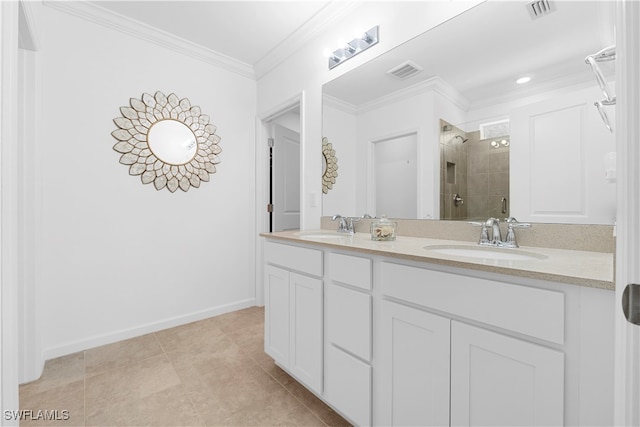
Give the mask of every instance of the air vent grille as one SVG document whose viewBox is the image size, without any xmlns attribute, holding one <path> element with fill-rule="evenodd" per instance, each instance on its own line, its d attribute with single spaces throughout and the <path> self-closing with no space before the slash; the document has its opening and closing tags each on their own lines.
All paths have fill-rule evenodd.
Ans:
<svg viewBox="0 0 640 427">
<path fill-rule="evenodd" d="M 554 5 L 548 0 L 537 0 L 528 4 L 527 8 L 532 19 L 536 19 L 549 14 L 553 12 L 555 9 Z"/>
<path fill-rule="evenodd" d="M 418 73 L 423 70 L 423 68 L 411 61 L 407 61 L 387 71 L 387 75 L 388 74 L 396 78 L 401 80 L 406 79 Z"/>
</svg>

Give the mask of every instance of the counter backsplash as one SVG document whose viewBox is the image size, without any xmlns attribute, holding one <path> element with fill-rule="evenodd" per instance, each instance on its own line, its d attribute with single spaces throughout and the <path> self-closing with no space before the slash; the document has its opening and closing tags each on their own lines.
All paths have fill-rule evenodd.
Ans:
<svg viewBox="0 0 640 427">
<path fill-rule="evenodd" d="M 517 240 L 521 246 L 540 247 L 610 253 L 614 253 L 615 247 L 614 226 L 607 225 L 559 224 L 533 223 L 531 228 L 516 230 Z M 469 224 L 465 221 L 394 219 L 398 224 L 396 235 L 466 241 L 477 241 L 480 234 L 480 229 Z M 338 225 L 329 216 L 321 217 L 321 229 L 336 230 Z M 364 219 L 357 222 L 355 227 L 357 232 L 369 233 L 371 219 Z M 502 236 L 506 234 L 506 224 L 501 224 Z"/>
</svg>

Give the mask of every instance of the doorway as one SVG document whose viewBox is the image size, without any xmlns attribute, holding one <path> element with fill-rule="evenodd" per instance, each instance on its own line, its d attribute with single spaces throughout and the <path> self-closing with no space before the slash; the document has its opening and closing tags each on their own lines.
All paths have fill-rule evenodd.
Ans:
<svg viewBox="0 0 640 427">
<path fill-rule="evenodd" d="M 300 133 L 292 129 L 281 124 L 282 120 L 277 120 L 272 126 L 272 136 L 269 143 L 270 157 L 270 175 L 269 228 L 270 232 L 300 229 Z"/>
</svg>

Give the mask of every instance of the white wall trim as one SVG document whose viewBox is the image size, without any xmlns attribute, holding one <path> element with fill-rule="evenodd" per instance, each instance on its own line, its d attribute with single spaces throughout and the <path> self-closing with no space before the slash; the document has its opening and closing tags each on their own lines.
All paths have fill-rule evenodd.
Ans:
<svg viewBox="0 0 640 427">
<path fill-rule="evenodd" d="M 58 10 L 81 18 L 120 32 L 155 44 L 238 74 L 255 80 L 255 73 L 251 65 L 174 35 L 156 28 L 111 11 L 87 1 L 76 1 L 46 0 L 43 4 Z"/>
<path fill-rule="evenodd" d="M 356 115 L 358 111 L 356 106 L 333 96 L 327 94 L 323 94 L 323 106 L 325 105 L 336 109 L 337 110 L 353 115 Z"/>
<path fill-rule="evenodd" d="M 389 104 L 412 98 L 419 94 L 433 91 L 438 93 L 462 110 L 467 111 L 470 104 L 468 100 L 454 88 L 440 77 L 436 76 L 383 96 L 374 100 L 357 106 L 357 113 L 362 114 L 380 108 Z"/>
<path fill-rule="evenodd" d="M 135 327 L 93 336 L 83 339 L 69 342 L 45 349 L 43 352 L 45 360 L 50 360 L 62 356 L 108 344 L 132 338 L 201 320 L 250 307 L 255 306 L 255 298 L 250 298 L 232 303 L 214 307 L 141 325 Z"/>
</svg>

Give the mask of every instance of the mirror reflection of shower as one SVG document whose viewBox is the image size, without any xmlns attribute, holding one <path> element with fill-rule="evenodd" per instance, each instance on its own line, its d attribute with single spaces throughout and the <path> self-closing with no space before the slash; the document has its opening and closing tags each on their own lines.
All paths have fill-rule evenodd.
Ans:
<svg viewBox="0 0 640 427">
<path fill-rule="evenodd" d="M 440 119 L 440 219 L 455 220 L 482 220 L 491 217 L 504 218 L 509 216 L 509 154 L 510 138 L 508 134 L 508 124 L 500 122 L 500 126 L 470 131 L 466 125 L 457 126 Z"/>
</svg>

